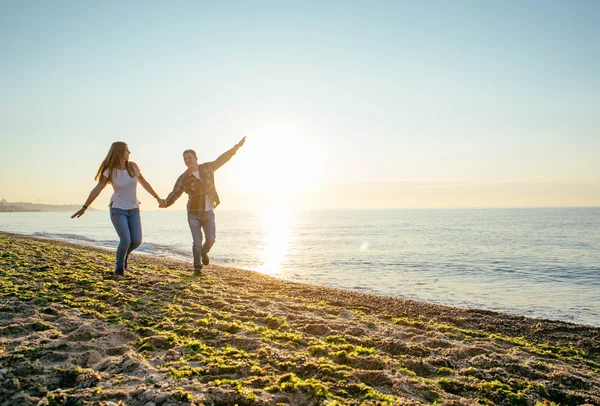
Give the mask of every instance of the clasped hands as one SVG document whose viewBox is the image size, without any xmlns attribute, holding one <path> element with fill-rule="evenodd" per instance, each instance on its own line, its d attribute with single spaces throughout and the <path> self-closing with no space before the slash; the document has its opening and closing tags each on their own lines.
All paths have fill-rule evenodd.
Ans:
<svg viewBox="0 0 600 406">
<path fill-rule="evenodd" d="M 166 200 L 159 197 L 156 198 L 156 199 L 159 205 L 159 208 L 165 208 L 167 207 L 167 203 Z"/>
</svg>

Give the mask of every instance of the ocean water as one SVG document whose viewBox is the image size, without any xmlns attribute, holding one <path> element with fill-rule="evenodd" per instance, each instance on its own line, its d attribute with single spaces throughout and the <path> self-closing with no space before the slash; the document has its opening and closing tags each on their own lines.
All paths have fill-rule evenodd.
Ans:
<svg viewBox="0 0 600 406">
<path fill-rule="evenodd" d="M 600 326 L 600 208 L 525 208 L 518 209 L 334 210 L 313 211 L 275 210 L 257 212 L 217 210 L 217 241 L 211 253 L 212 263 L 254 270 L 283 279 L 456 306 L 495 310 L 532 317 L 555 319 Z M 70 219 L 70 213 L 0 213 L 0 230 L 107 247 L 116 247 L 118 241 L 107 212 L 89 212 L 79 219 Z M 144 242 L 137 252 L 171 257 L 191 262 L 191 239 L 185 211 L 142 211 Z"/>
</svg>

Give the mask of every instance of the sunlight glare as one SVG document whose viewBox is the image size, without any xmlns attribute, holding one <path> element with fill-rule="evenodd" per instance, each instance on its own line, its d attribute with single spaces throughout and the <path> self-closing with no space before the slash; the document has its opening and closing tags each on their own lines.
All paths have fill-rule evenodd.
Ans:
<svg viewBox="0 0 600 406">
<path fill-rule="evenodd" d="M 292 125 L 259 128 L 249 134 L 243 157 L 244 161 L 240 166 L 246 168 L 240 177 L 240 188 L 245 190 L 270 202 L 285 201 L 284 207 L 293 207 L 294 198 L 302 195 L 309 187 L 317 184 L 321 181 L 322 165 L 324 161 L 322 151 L 308 132 Z"/>
<path fill-rule="evenodd" d="M 281 273 L 281 265 L 286 256 L 291 238 L 291 233 L 294 220 L 294 214 L 292 209 L 264 209 L 260 211 L 260 216 L 262 220 L 265 244 L 259 248 L 258 258 L 262 261 L 263 265 L 259 267 L 258 271 L 271 275 L 275 275 Z"/>
</svg>

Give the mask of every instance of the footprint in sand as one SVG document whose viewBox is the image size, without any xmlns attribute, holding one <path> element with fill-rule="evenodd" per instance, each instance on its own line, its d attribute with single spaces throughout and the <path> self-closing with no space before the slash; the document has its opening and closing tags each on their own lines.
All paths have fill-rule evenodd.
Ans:
<svg viewBox="0 0 600 406">
<path fill-rule="evenodd" d="M 81 342 L 82 341 L 89 341 L 95 338 L 100 337 L 100 332 L 90 325 L 83 325 L 76 329 L 66 336 L 66 339 L 69 341 Z"/>
<path fill-rule="evenodd" d="M 94 350 L 89 350 L 71 358 L 71 361 L 77 365 L 85 368 L 88 367 L 92 367 L 99 363 L 103 360 L 105 356 L 101 352 Z"/>
<path fill-rule="evenodd" d="M 119 347 L 130 343 L 139 341 L 140 337 L 136 334 L 128 330 L 122 326 L 115 326 L 114 330 L 109 332 L 108 336 L 111 347 Z"/>
</svg>

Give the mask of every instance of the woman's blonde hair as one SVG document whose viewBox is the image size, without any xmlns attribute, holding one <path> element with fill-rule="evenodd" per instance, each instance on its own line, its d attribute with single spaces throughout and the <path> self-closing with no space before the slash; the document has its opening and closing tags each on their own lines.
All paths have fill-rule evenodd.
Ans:
<svg viewBox="0 0 600 406">
<path fill-rule="evenodd" d="M 108 182 L 111 183 L 113 170 L 117 168 L 124 158 L 127 147 L 127 143 L 120 141 L 113 143 L 106 157 L 101 164 L 96 175 L 95 180 L 98 180 L 102 176 L 104 171 L 108 168 Z M 138 170 L 134 163 L 125 160 L 125 167 L 130 177 L 138 177 Z"/>
</svg>

